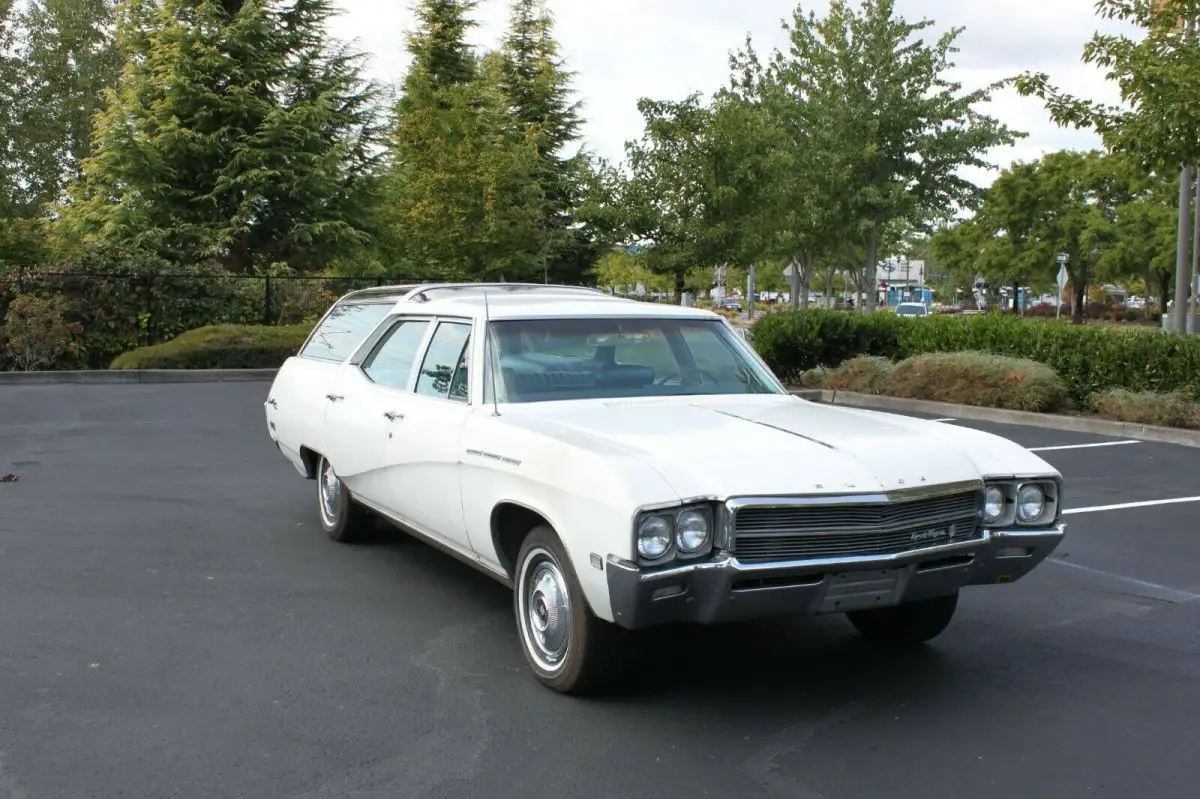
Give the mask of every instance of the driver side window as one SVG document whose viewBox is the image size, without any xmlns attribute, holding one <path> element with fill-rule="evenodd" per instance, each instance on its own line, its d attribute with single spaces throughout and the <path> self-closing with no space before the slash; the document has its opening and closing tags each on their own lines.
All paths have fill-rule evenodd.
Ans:
<svg viewBox="0 0 1200 799">
<path fill-rule="evenodd" d="M 417 355 L 430 323 L 426 320 L 409 320 L 399 322 L 391 329 L 362 366 L 363 371 L 369 379 L 378 385 L 400 390 L 407 389 Z"/>
</svg>

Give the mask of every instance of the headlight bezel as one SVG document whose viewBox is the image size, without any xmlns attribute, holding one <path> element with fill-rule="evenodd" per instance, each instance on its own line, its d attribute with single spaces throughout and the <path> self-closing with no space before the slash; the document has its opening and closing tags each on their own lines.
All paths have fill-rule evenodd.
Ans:
<svg viewBox="0 0 1200 799">
<path fill-rule="evenodd" d="M 1061 517 L 1062 503 L 1062 481 L 1060 477 L 1052 476 L 1024 476 L 1020 477 L 989 479 L 985 481 L 984 495 L 981 499 L 980 512 L 982 523 L 985 528 L 994 530 L 1048 527 L 1058 523 Z M 1028 487 L 1037 487 L 1043 494 L 1043 505 L 1041 514 L 1031 519 L 1024 518 L 1019 514 L 1018 498 L 1021 491 Z M 1003 495 L 1002 512 L 999 517 L 993 518 L 986 514 L 988 493 L 997 488 Z"/>
<path fill-rule="evenodd" d="M 692 502 L 686 504 L 642 510 L 635 515 L 633 527 L 633 550 L 639 565 L 655 567 L 676 562 L 689 562 L 701 559 L 709 555 L 713 551 L 716 534 L 717 515 L 711 502 Z M 640 544 L 642 527 L 648 521 L 655 518 L 665 520 L 670 532 L 668 547 L 662 555 L 652 558 L 643 555 Z M 689 551 L 681 546 L 679 518 L 689 514 L 700 514 L 707 526 L 707 534 L 703 542 L 695 550 Z"/>
</svg>

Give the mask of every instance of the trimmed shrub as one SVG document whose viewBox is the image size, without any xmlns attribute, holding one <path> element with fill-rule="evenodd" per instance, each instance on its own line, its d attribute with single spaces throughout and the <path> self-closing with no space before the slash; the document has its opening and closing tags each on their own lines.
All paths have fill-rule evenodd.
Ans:
<svg viewBox="0 0 1200 799">
<path fill-rule="evenodd" d="M 1098 415 L 1112 420 L 1151 425 L 1200 429 L 1200 405 L 1192 401 L 1190 395 L 1184 392 L 1161 393 L 1147 392 L 1133 392 L 1123 389 L 1113 389 L 1099 394 L 1094 398 L 1094 406 Z"/>
<path fill-rule="evenodd" d="M 820 366 L 804 372 L 799 379 L 799 385 L 804 388 L 809 389 L 823 389 L 827 387 L 827 380 L 830 372 L 826 367 Z"/>
<path fill-rule="evenodd" d="M 749 341 L 784 383 L 794 383 L 805 372 L 818 366 L 834 367 L 858 355 L 869 355 L 891 358 L 902 356 L 900 330 L 905 320 L 891 314 L 864 315 L 850 312 L 815 309 L 805 309 L 764 316 L 754 324 L 749 333 Z"/>
<path fill-rule="evenodd" d="M 894 365 L 880 382 L 882 393 L 891 396 L 1035 412 L 1055 412 L 1070 406 L 1070 393 L 1066 382 L 1048 366 L 1035 361 L 981 352 L 965 352 L 927 354 L 908 359 Z"/>
<path fill-rule="evenodd" d="M 827 376 L 824 387 L 829 389 L 871 394 L 882 393 L 882 388 L 893 368 L 892 363 L 886 358 L 878 356 L 860 356 L 847 361 Z"/>
<path fill-rule="evenodd" d="M 1095 393 L 1114 388 L 1165 393 L 1180 391 L 1200 400 L 1200 338 L 1172 335 L 1153 328 L 1097 325 L 1081 326 L 993 313 L 966 316 L 934 315 L 910 320 L 890 314 L 868 315 L 850 312 L 811 309 L 765 317 L 753 327 L 749 340 L 783 381 L 793 383 L 806 371 L 817 366 L 834 367 L 858 355 L 882 356 L 894 359 L 936 352 L 975 351 L 1035 360 L 1049 366 L 1066 381 L 1073 401 L 1086 406 Z"/>
<path fill-rule="evenodd" d="M 298 351 L 311 330 L 310 325 L 276 326 L 216 325 L 192 330 L 161 344 L 132 350 L 117 357 L 109 367 L 114 370 L 153 369 L 207 369 L 276 368 Z"/>
</svg>

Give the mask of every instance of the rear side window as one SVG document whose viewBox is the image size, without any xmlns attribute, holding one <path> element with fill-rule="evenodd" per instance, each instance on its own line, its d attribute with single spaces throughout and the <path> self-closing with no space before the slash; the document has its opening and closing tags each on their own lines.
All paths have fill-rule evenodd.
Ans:
<svg viewBox="0 0 1200 799">
<path fill-rule="evenodd" d="M 299 355 L 334 362 L 341 362 L 349 358 L 387 315 L 395 303 L 391 301 L 375 303 L 352 303 L 336 306 L 317 327 Z"/>
</svg>

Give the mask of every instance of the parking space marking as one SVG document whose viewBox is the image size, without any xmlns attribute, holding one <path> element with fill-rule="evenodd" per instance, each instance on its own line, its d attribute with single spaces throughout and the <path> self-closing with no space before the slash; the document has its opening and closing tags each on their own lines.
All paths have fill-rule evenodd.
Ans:
<svg viewBox="0 0 1200 799">
<path fill-rule="evenodd" d="M 1118 441 L 1080 444 L 1030 448 L 1029 452 L 1043 452 L 1082 449 L 1121 446 L 1131 445 L 1143 443 L 1137 440 L 1128 440 L 1126 441 Z"/>
<path fill-rule="evenodd" d="M 1167 586 L 1090 567 L 1056 558 L 1050 558 L 1047 562 L 1090 573 L 1120 582 L 1156 592 L 1163 596 L 1157 597 L 1169 601 L 1181 603 L 1190 603 L 1200 601 L 1200 594 L 1182 590 Z"/>
<path fill-rule="evenodd" d="M 1069 508 L 1062 511 L 1063 515 L 1069 515 L 1119 510 L 1168 505 L 1200 502 L 1200 496 L 1189 497 L 1124 503 L 1111 505 L 1080 508 Z"/>
<path fill-rule="evenodd" d="M 934 419 L 930 421 L 941 423 L 957 422 L 958 420 L 955 418 L 943 418 L 939 419 Z"/>
</svg>

